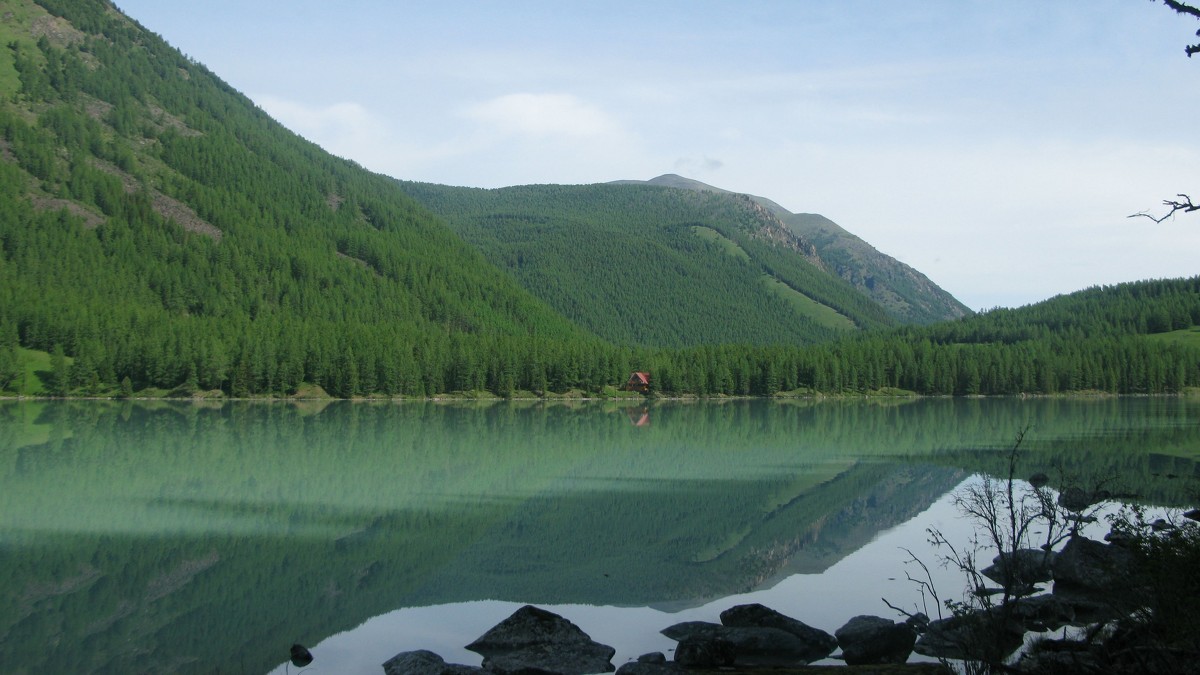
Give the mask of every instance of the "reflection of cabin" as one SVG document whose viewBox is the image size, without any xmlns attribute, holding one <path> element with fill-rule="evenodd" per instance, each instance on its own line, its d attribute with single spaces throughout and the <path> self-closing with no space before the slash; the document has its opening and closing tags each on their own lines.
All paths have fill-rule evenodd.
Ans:
<svg viewBox="0 0 1200 675">
<path fill-rule="evenodd" d="M 626 412 L 632 425 L 636 427 L 643 427 L 648 426 L 650 421 L 649 414 L 649 408 L 627 408 Z"/>
<path fill-rule="evenodd" d="M 626 391 L 647 392 L 650 385 L 649 378 L 649 374 L 644 372 L 634 372 L 631 375 L 624 388 Z"/>
</svg>

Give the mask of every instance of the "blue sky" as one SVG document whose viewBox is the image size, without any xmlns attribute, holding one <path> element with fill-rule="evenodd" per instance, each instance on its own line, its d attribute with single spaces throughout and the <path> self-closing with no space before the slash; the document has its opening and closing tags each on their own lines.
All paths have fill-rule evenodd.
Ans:
<svg viewBox="0 0 1200 675">
<path fill-rule="evenodd" d="M 1200 200 L 1200 148 L 1193 128 L 1200 101 L 1200 59 L 1184 57 L 1200 23 L 1148 0 L 877 1 L 677 2 L 438 2 L 219 0 L 191 3 L 157 0 L 117 0 L 122 10 L 242 91 L 284 124 L 334 153 L 396 178 L 482 187 L 537 183 L 590 183 L 677 173 L 718 186 L 768 197 L 792 211 L 822 213 L 883 251 L 917 268 L 974 309 L 1025 304 L 1097 284 L 1200 274 L 1200 214 L 1160 223 L 1127 218 L 1183 191 Z"/>
</svg>

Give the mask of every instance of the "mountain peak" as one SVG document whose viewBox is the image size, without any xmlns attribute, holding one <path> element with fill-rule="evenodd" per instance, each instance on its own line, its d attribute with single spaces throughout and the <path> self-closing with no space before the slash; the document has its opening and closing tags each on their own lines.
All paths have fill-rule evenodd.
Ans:
<svg viewBox="0 0 1200 675">
<path fill-rule="evenodd" d="M 969 309 L 918 271 L 883 253 L 822 215 L 807 213 L 793 213 L 777 203 L 763 197 L 747 195 L 749 199 L 773 214 L 793 233 L 814 244 L 817 255 L 839 276 L 881 305 L 894 317 L 904 322 L 926 323 L 960 317 L 970 313 Z M 613 182 L 617 184 L 649 185 L 727 194 L 731 191 L 709 185 L 700 181 L 669 173 L 646 181 L 628 180 Z"/>
</svg>

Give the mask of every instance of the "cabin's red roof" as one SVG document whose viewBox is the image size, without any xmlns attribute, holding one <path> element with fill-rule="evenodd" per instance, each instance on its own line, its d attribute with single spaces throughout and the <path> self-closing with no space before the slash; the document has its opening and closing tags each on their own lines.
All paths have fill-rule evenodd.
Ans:
<svg viewBox="0 0 1200 675">
<path fill-rule="evenodd" d="M 644 372 L 635 372 L 630 376 L 630 381 L 637 380 L 643 384 L 649 384 L 649 374 Z"/>
</svg>

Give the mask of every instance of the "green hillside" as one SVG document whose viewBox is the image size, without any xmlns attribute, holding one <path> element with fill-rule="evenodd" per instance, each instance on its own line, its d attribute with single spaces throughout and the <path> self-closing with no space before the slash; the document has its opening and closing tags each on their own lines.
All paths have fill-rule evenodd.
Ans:
<svg viewBox="0 0 1200 675">
<path fill-rule="evenodd" d="M 840 340 L 806 348 L 775 346 L 755 348 L 708 346 L 654 353 L 644 366 L 657 376 L 654 385 L 664 393 L 778 394 L 782 392 L 851 394 L 908 392 L 924 395 L 1043 395 L 1073 392 L 1096 392 L 1114 394 L 1167 394 L 1200 386 L 1200 343 L 1189 329 L 1200 324 L 1200 276 L 1188 279 L 1137 282 L 1089 289 L 1020 308 L 995 310 L 954 321 L 853 335 Z"/>
<path fill-rule="evenodd" d="M 537 185 L 488 190 L 403 182 L 404 190 L 438 214 L 496 265 L 509 271 L 524 287 L 576 323 L 615 343 L 646 346 L 673 347 L 726 343 L 803 344 L 829 340 L 855 328 L 882 328 L 894 322 L 881 308 L 838 277 L 827 272 L 809 244 L 747 198 L 742 196 L 627 185 Z"/>
<path fill-rule="evenodd" d="M 776 204 L 674 177 L 665 185 L 529 186 L 487 190 L 399 182 L 330 155 L 277 124 L 246 98 L 102 0 L 8 0 L 0 18 L 0 275 L 0 393 L 62 396 L 143 394 L 269 396 L 323 390 L 339 397 L 437 395 L 448 392 L 598 392 L 624 383 L 632 369 L 650 372 L 651 395 L 731 395 L 913 393 L 934 395 L 1045 394 L 1086 391 L 1128 394 L 1177 393 L 1200 385 L 1200 347 L 1190 330 L 1200 324 L 1200 279 L 1150 281 L 1089 290 L 1023 308 L 1000 310 L 931 325 L 893 327 L 897 310 L 847 279 L 818 231 L 800 236 Z"/>
<path fill-rule="evenodd" d="M 102 0 L 10 0 L 4 4 L 0 56 L 0 350 L 12 355 L 16 344 L 48 353 L 60 348 L 75 359 L 68 381 L 56 383 L 51 393 L 109 393 L 126 377 L 134 388 L 221 389 L 236 396 L 288 391 L 307 381 L 342 396 L 377 393 L 422 395 L 451 390 L 580 386 L 627 376 L 608 372 L 615 357 L 612 350 L 531 296 L 387 179 L 332 156 L 280 126 L 249 100 Z M 0 358 L 0 389 L 11 388 L 12 358 Z"/>
<path fill-rule="evenodd" d="M 812 244 L 816 252 L 827 268 L 884 308 L 887 313 L 898 322 L 926 324 L 962 317 L 971 313 L 969 309 L 918 271 L 881 252 L 827 218 L 818 214 L 792 213 L 773 201 L 762 197 L 750 196 L 752 200 L 764 207 L 794 233 Z M 673 174 L 668 174 L 646 181 L 618 181 L 617 184 L 647 184 L 723 194 L 731 194 L 725 190 Z"/>
</svg>

